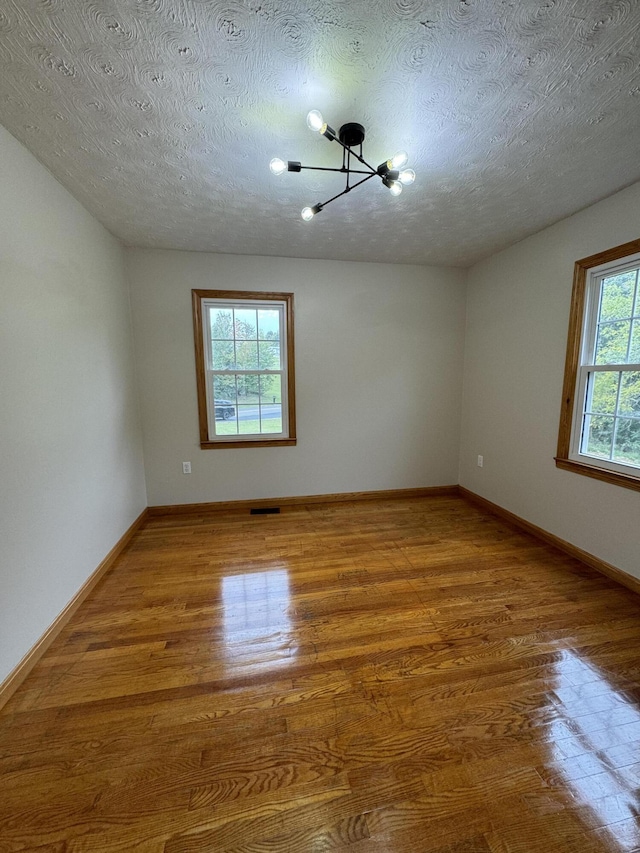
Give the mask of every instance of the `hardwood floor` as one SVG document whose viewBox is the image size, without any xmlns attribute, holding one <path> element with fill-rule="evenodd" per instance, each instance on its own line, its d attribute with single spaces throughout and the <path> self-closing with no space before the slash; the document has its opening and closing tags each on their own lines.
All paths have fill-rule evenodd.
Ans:
<svg viewBox="0 0 640 853">
<path fill-rule="evenodd" d="M 318 853 L 322 851 L 405 853 L 555 853 L 640 851 L 640 597 L 456 497 L 287 507 L 281 515 L 207 514 L 151 518 L 0 714 L 0 851 L 183 853 Z"/>
</svg>

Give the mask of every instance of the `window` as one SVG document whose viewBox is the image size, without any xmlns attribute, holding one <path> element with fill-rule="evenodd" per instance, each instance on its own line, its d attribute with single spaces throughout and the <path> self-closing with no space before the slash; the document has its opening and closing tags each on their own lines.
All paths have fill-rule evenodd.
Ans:
<svg viewBox="0 0 640 853">
<path fill-rule="evenodd" d="M 225 291 L 192 290 L 200 435 L 201 448 L 288 445 L 296 444 L 295 424 L 293 322 L 293 294 Z"/>
<path fill-rule="evenodd" d="M 556 464 L 562 468 L 640 490 L 640 239 L 576 262 L 562 406 Z"/>
</svg>

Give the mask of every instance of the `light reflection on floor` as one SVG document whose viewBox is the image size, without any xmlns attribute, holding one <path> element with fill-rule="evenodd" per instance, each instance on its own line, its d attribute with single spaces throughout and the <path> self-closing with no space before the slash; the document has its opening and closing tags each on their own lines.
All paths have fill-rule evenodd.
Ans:
<svg viewBox="0 0 640 853">
<path fill-rule="evenodd" d="M 291 606 L 288 570 L 281 568 L 277 569 L 222 577 L 221 592 L 223 611 L 223 634 L 226 662 L 229 669 L 246 673 L 282 667 L 292 662 L 297 652 L 297 645 L 292 635 L 292 625 L 290 617 Z"/>
<path fill-rule="evenodd" d="M 560 701 L 557 706 L 561 716 L 551 727 L 552 737 L 561 754 L 552 769 L 558 770 L 564 784 L 580 806 L 587 806 L 593 818 L 593 828 L 600 827 L 607 837 L 607 848 L 617 852 L 637 850 L 640 845 L 640 751 L 640 709 L 622 691 L 612 686 L 598 668 L 584 661 L 573 650 L 564 650 L 562 658 L 556 663 L 559 685 L 554 692 Z"/>
</svg>

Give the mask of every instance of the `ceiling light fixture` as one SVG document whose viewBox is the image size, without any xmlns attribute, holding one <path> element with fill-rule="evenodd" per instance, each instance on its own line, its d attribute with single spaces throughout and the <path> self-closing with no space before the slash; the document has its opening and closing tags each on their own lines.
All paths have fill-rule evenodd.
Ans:
<svg viewBox="0 0 640 853">
<path fill-rule="evenodd" d="M 311 110 L 307 117 L 307 124 L 312 131 L 318 132 L 330 141 L 337 141 L 342 147 L 342 166 L 338 168 L 305 166 L 298 161 L 284 161 L 279 158 L 271 159 L 270 168 L 274 175 L 282 175 L 285 171 L 299 172 L 303 169 L 346 173 L 346 188 L 325 202 L 304 208 L 301 213 L 303 220 L 309 221 L 328 204 L 374 177 L 379 176 L 392 195 L 397 196 L 402 192 L 403 186 L 412 184 L 415 179 L 415 171 L 405 168 L 409 156 L 403 150 L 375 168 L 365 161 L 362 154 L 362 145 L 365 138 L 365 128 L 357 123 L 349 123 L 342 125 L 337 133 L 326 123 L 318 110 Z M 351 168 L 351 157 L 367 169 Z M 349 183 L 352 175 L 366 175 L 354 184 Z M 359 146 L 359 154 L 352 149 Z"/>
</svg>

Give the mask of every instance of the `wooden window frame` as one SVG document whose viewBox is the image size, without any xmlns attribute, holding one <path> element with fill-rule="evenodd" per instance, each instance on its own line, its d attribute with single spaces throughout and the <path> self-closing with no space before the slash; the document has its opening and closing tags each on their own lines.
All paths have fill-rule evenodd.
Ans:
<svg viewBox="0 0 640 853">
<path fill-rule="evenodd" d="M 291 446 L 296 444 L 294 336 L 294 293 L 212 290 L 193 289 L 192 294 L 198 411 L 199 420 L 200 448 L 208 449 Z M 284 303 L 284 320 L 286 328 L 286 355 L 287 435 L 283 437 L 256 438 L 252 437 L 241 439 L 236 436 L 212 440 L 209 435 L 206 381 L 205 351 L 203 333 L 203 317 L 202 304 L 205 299 L 220 299 L 232 302 L 275 302 Z"/>
<path fill-rule="evenodd" d="M 572 450 L 572 439 L 576 417 L 582 417 L 582 412 L 577 411 L 578 376 L 582 363 L 587 304 L 587 294 L 590 278 L 590 274 L 593 269 L 640 253 L 640 238 L 620 245 L 600 253 L 578 260 L 575 264 L 570 314 L 557 451 L 555 461 L 556 467 L 627 488 L 640 491 L 640 473 L 624 473 L 603 467 L 594 459 L 593 463 L 571 458 Z"/>
</svg>

